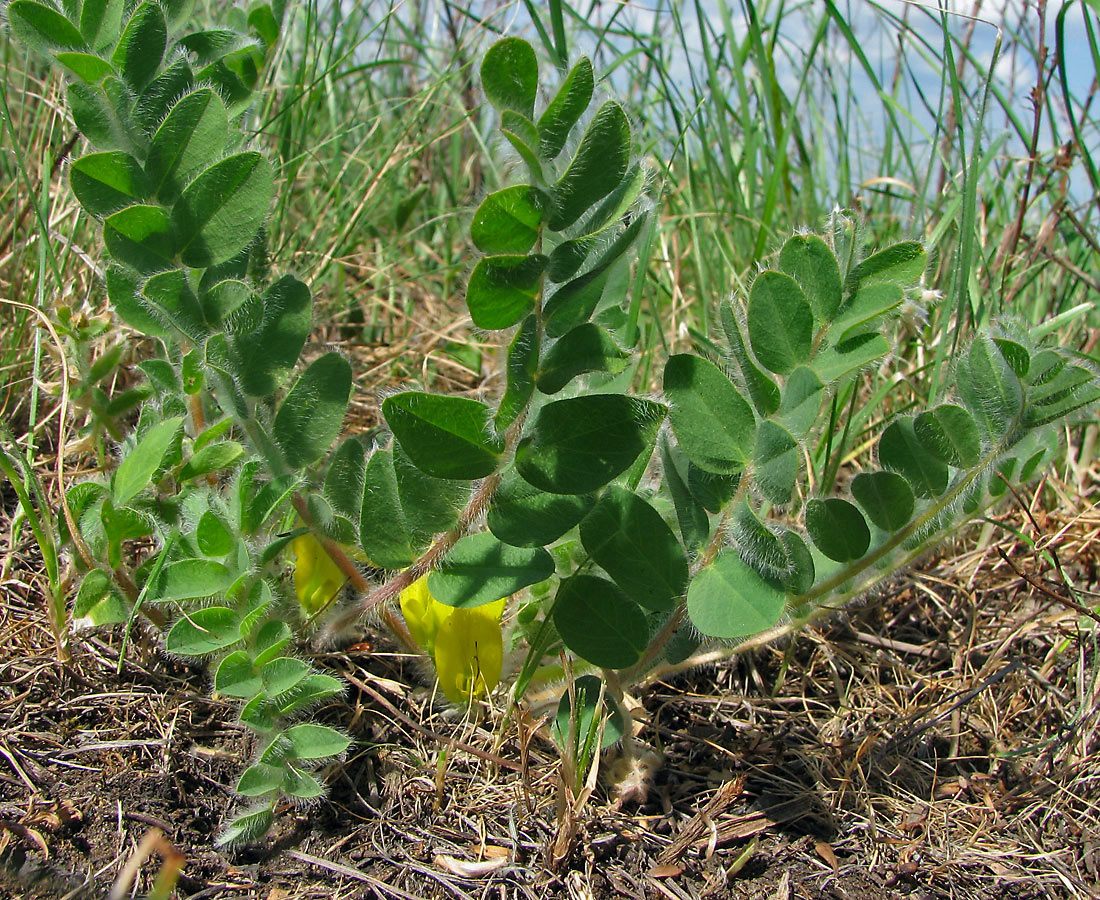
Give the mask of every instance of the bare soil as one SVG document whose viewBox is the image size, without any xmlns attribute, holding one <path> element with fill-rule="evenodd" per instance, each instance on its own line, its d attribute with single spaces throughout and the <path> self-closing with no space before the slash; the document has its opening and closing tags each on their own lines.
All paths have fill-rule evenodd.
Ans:
<svg viewBox="0 0 1100 900">
<path fill-rule="evenodd" d="M 601 768 L 619 784 L 603 784 L 574 817 L 562 861 L 548 859 L 560 829 L 557 754 L 530 718 L 502 727 L 500 710 L 475 722 L 433 702 L 421 668 L 374 633 L 317 661 L 348 680 L 347 695 L 320 714 L 357 738 L 345 761 L 326 773 L 330 794 L 320 805 L 283 811 L 274 834 L 262 846 L 234 853 L 215 851 L 212 840 L 233 803 L 232 785 L 253 748 L 234 722 L 234 706 L 210 698 L 206 672 L 164 658 L 149 635 L 132 644 L 119 667 L 120 633 L 77 636 L 70 666 L 56 664 L 38 585 L 40 576 L 34 543 L 0 544 L 3 600 L 0 620 L 0 895 L 15 898 L 106 897 L 128 861 L 138 870 L 136 884 L 118 897 L 149 889 L 161 863 L 138 844 L 154 828 L 185 858 L 176 893 L 180 898 L 538 898 L 775 898 L 1020 900 L 1100 897 L 1100 765 L 1096 761 L 1100 688 L 1095 621 L 1082 611 L 1097 605 L 1100 513 L 1086 500 L 1097 481 L 1071 488 L 1050 480 L 993 524 L 850 610 L 788 643 L 677 676 L 638 693 L 636 761 L 608 757 Z M 4 494 L 3 538 L 12 500 Z"/>
</svg>

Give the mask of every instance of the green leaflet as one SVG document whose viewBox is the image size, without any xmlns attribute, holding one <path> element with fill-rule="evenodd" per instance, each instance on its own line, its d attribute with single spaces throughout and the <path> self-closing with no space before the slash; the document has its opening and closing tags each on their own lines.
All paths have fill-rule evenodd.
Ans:
<svg viewBox="0 0 1100 900">
<path fill-rule="evenodd" d="M 821 322 L 831 322 L 840 307 L 842 296 L 842 284 L 836 257 L 822 238 L 816 235 L 794 235 L 784 245 L 779 256 L 779 268 L 798 282 L 811 306 L 817 320 Z"/>
<path fill-rule="evenodd" d="M 880 319 L 901 304 L 904 295 L 900 286 L 889 282 L 881 283 L 875 282 L 860 287 L 839 315 L 829 332 L 830 340 L 836 344 L 840 344 L 862 333 L 869 327 L 873 328 Z"/>
<path fill-rule="evenodd" d="M 85 155 L 74 161 L 70 168 L 70 185 L 79 202 L 89 214 L 102 218 L 124 207 L 142 202 L 146 198 L 148 190 L 144 171 L 138 161 L 122 151 L 110 151 Z"/>
<path fill-rule="evenodd" d="M 561 583 L 554 604 L 553 620 L 562 639 L 569 649 L 592 664 L 604 668 L 627 668 L 638 661 L 648 641 L 649 631 L 644 611 L 612 582 L 592 575 L 576 574 Z"/>
<path fill-rule="evenodd" d="M 951 404 L 942 404 L 918 415 L 913 423 L 914 431 L 922 447 L 942 461 L 957 467 L 971 467 L 979 461 L 981 454 L 981 441 L 978 427 L 973 417 L 965 408 Z"/>
<path fill-rule="evenodd" d="M 487 519 L 488 528 L 499 540 L 517 547 L 542 547 L 550 544 L 578 524 L 596 502 L 594 494 L 552 494 L 538 489 L 521 478 L 515 469 L 508 469 L 494 495 Z"/>
<path fill-rule="evenodd" d="M 619 347 L 608 333 L 597 325 L 590 322 L 578 326 L 553 343 L 540 361 L 534 382 L 540 391 L 546 394 L 555 394 L 578 375 L 590 372 L 618 373 L 628 365 L 631 355 Z"/>
<path fill-rule="evenodd" d="M 259 317 L 254 326 L 230 338 L 228 345 L 230 362 L 243 391 L 251 396 L 262 397 L 275 392 L 285 376 L 297 361 L 309 332 L 311 321 L 312 302 L 309 287 L 291 275 L 285 275 L 269 287 L 261 297 L 251 301 Z"/>
<path fill-rule="evenodd" d="M 522 477 L 532 485 L 548 493 L 583 494 L 597 489 L 625 471 L 643 451 L 651 449 L 667 407 L 652 401 L 616 394 L 596 394 L 550 402 L 539 410 L 529 435 L 522 440 L 516 451 L 516 467 Z"/>
<path fill-rule="evenodd" d="M 927 256 L 922 244 L 915 241 L 907 241 L 894 244 L 868 257 L 851 270 L 848 280 L 848 287 L 855 291 L 877 284 L 890 283 L 903 287 L 909 287 L 919 282 L 927 264 Z"/>
<path fill-rule="evenodd" d="M 604 493 L 597 504 L 580 523 L 580 533 L 583 546 L 625 593 L 646 609 L 660 611 L 672 609 L 676 599 L 682 595 L 688 584 L 689 574 L 686 555 L 672 531 L 653 507 L 632 492 L 612 485 Z"/>
<path fill-rule="evenodd" d="M 22 42 L 42 53 L 57 49 L 78 51 L 86 48 L 83 35 L 68 19 L 51 6 L 29 0 L 15 0 L 7 7 L 7 17 L 14 33 Z"/>
<path fill-rule="evenodd" d="M 234 440 L 209 444 L 195 453 L 180 470 L 179 475 L 180 480 L 190 480 L 214 472 L 231 467 L 245 455 L 245 448 Z"/>
<path fill-rule="evenodd" d="M 510 255 L 484 257 L 478 262 L 470 276 L 467 286 L 466 302 L 475 325 L 488 330 L 497 330 L 511 327 L 528 315 L 534 307 L 547 261 L 547 257 L 535 254 L 530 256 Z"/>
<path fill-rule="evenodd" d="M 985 335 L 978 335 L 972 344 L 965 360 L 958 370 L 958 384 L 960 393 L 986 435 L 993 440 L 998 440 L 1010 433 L 1018 423 L 1023 409 L 1024 391 L 1019 379 L 994 341 Z"/>
<path fill-rule="evenodd" d="M 186 656 L 205 656 L 231 646 L 240 640 L 240 618 L 236 611 L 224 606 L 210 606 L 190 613 L 176 622 L 170 630 L 166 640 L 167 652 Z"/>
<path fill-rule="evenodd" d="M 58 61 L 87 85 L 95 85 L 108 76 L 113 74 L 114 70 L 110 63 L 95 55 L 81 52 L 57 51 L 55 55 Z"/>
<path fill-rule="evenodd" d="M 180 195 L 191 179 L 199 172 L 216 161 L 224 152 L 228 138 L 228 115 L 224 103 L 214 90 L 204 88 L 185 96 L 174 105 L 151 139 L 146 168 L 153 191 L 165 202 L 171 202 Z"/>
<path fill-rule="evenodd" d="M 594 89 L 594 75 L 591 61 L 586 57 L 581 57 L 570 71 L 537 123 L 540 156 L 551 161 L 563 150 L 570 131 L 590 104 Z"/>
<path fill-rule="evenodd" d="M 913 419 L 905 417 L 896 420 L 884 430 L 879 440 L 878 451 L 879 462 L 884 468 L 897 473 L 905 479 L 918 497 L 931 498 L 938 496 L 946 490 L 949 476 L 947 465 L 937 456 L 929 452 L 918 438 L 915 431 Z"/>
<path fill-rule="evenodd" d="M 866 553 L 870 544 L 870 532 L 862 515 L 854 505 L 840 498 L 830 498 L 825 500 L 813 499 L 807 502 L 805 511 L 806 527 L 814 543 L 826 557 L 838 562 L 847 562 L 858 559 Z"/>
<path fill-rule="evenodd" d="M 426 541 L 436 534 L 447 530 L 457 523 L 460 511 L 470 499 L 471 483 L 467 480 L 456 480 L 436 478 L 426 474 L 412 463 L 400 445 L 396 444 L 393 449 L 393 463 L 397 485 L 398 497 L 411 533 L 417 541 Z"/>
<path fill-rule="evenodd" d="M 338 514 L 357 519 L 360 514 L 365 482 L 366 457 L 364 444 L 358 435 L 353 435 L 345 440 L 331 457 L 323 485 L 324 496 Z"/>
<path fill-rule="evenodd" d="M 490 102 L 499 110 L 513 110 L 531 119 L 538 88 L 538 66 L 534 51 L 526 41 L 514 37 L 501 39 L 487 51 L 481 65 L 482 86 Z"/>
<path fill-rule="evenodd" d="M 128 503 L 149 485 L 153 476 L 159 468 L 172 443 L 178 439 L 183 421 L 182 416 L 163 421 L 151 427 L 121 462 L 112 479 L 112 501 L 117 507 Z"/>
<path fill-rule="evenodd" d="M 506 388 L 493 420 L 497 430 L 503 432 L 512 424 L 525 408 L 535 389 L 535 374 L 539 361 L 539 349 L 537 337 L 537 322 L 535 316 L 528 316 L 521 324 L 509 345 L 506 368 Z"/>
<path fill-rule="evenodd" d="M 162 207 L 136 204 L 120 210 L 110 215 L 104 220 L 103 237 L 108 250 L 114 258 L 143 274 L 149 274 L 174 268 L 177 243 L 176 234 L 167 212 Z"/>
<path fill-rule="evenodd" d="M 280 407 L 274 421 L 273 435 L 291 466 L 297 470 L 318 460 L 335 440 L 341 431 L 351 391 L 352 374 L 349 362 L 336 352 L 326 354 L 314 361 L 298 380 Z"/>
<path fill-rule="evenodd" d="M 140 91 L 147 85 L 160 67 L 167 45 L 167 26 L 161 6 L 152 0 L 146 0 L 135 8 L 126 25 L 111 58 L 112 63 L 132 90 Z"/>
<path fill-rule="evenodd" d="M 748 314 L 749 339 L 754 353 L 762 365 L 778 374 L 786 374 L 809 359 L 813 336 L 813 312 L 802 290 L 793 278 L 780 272 L 766 271 L 757 276 L 750 291 Z"/>
<path fill-rule="evenodd" d="M 475 608 L 512 595 L 530 585 L 546 580 L 554 571 L 554 560 L 544 548 L 521 548 L 502 543 L 490 532 L 482 532 L 460 539 L 438 568 L 428 576 L 428 586 L 432 596 L 443 605 L 466 609 Z"/>
<path fill-rule="evenodd" d="M 691 354 L 679 354 L 670 358 L 664 372 L 664 391 L 670 403 L 669 416 L 678 441 L 690 460 L 704 470 L 718 474 L 730 474 L 741 471 L 754 452 L 756 421 L 752 410 L 736 388 L 714 363 Z"/>
<path fill-rule="evenodd" d="M 789 431 L 773 421 L 767 420 L 761 422 L 757 432 L 754 456 L 754 483 L 767 500 L 784 505 L 790 502 L 800 467 L 799 445 Z"/>
<path fill-rule="evenodd" d="M 229 259 L 250 243 L 266 216 L 273 191 L 273 177 L 270 164 L 259 152 L 250 151 L 229 156 L 206 169 L 184 190 L 172 209 L 172 221 L 179 236 L 180 256 L 184 264 L 199 268 L 209 266 Z"/>
<path fill-rule="evenodd" d="M 567 228 L 579 219 L 588 209 L 614 189 L 623 179 L 628 170 L 631 138 L 629 122 L 623 109 L 616 103 L 609 101 L 600 107 L 586 131 L 575 156 L 566 171 L 551 189 L 553 208 L 548 220 L 549 227 L 557 231 Z"/>
<path fill-rule="evenodd" d="M 875 526 L 888 533 L 896 532 L 905 526 L 912 517 L 915 507 L 915 497 L 908 481 L 897 473 L 885 471 L 856 474 L 851 485 L 852 494 Z"/>
<path fill-rule="evenodd" d="M 489 254 L 527 254 L 538 239 L 544 211 L 550 202 L 541 191 L 529 185 L 521 185 L 508 187 L 490 194 L 482 201 L 474 215 L 470 228 L 471 239 L 481 252 Z"/>
<path fill-rule="evenodd" d="M 83 0 L 80 7 L 79 26 L 82 34 L 90 48 L 97 53 L 105 52 L 118 38 L 121 30 L 125 4 L 123 0 Z"/>
<path fill-rule="evenodd" d="M 177 59 L 152 80 L 141 93 L 132 108 L 131 115 L 135 126 L 146 134 L 153 134 L 177 101 L 192 89 L 194 82 L 194 75 L 186 59 Z"/>
<path fill-rule="evenodd" d="M 468 480 L 485 477 L 495 471 L 504 442 L 492 429 L 491 412 L 485 404 L 463 397 L 436 395 L 412 390 L 388 397 L 382 404 L 383 415 L 403 450 L 417 467 L 433 477 Z"/>
<path fill-rule="evenodd" d="M 374 565 L 386 568 L 398 569 L 412 564 L 423 548 L 413 536 L 400 501 L 392 453 L 385 450 L 376 450 L 367 461 L 365 473 L 365 485 L 359 523 L 359 538 L 361 547 Z"/>
<path fill-rule="evenodd" d="M 704 634 L 721 639 L 734 639 L 752 636 L 773 627 L 779 622 L 786 605 L 785 595 L 738 558 L 737 554 L 727 551 L 719 554 L 715 560 L 700 571 L 693 580 L 688 591 L 687 606 L 691 623 Z"/>
</svg>

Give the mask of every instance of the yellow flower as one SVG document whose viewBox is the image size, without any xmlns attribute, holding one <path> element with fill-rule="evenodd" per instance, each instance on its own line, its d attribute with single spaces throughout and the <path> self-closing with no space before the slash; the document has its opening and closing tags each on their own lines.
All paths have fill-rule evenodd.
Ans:
<svg viewBox="0 0 1100 900">
<path fill-rule="evenodd" d="M 429 592 L 426 577 L 422 577 L 402 591 L 400 598 L 402 612 L 414 640 L 433 657 L 441 690 L 452 702 L 465 704 L 492 691 L 500 681 L 503 662 L 503 639 L 500 621 L 505 605 L 505 599 L 470 609 L 460 609 L 441 604 Z"/>
<path fill-rule="evenodd" d="M 294 539 L 290 545 L 295 557 L 294 584 L 299 604 L 307 616 L 312 616 L 322 609 L 336 597 L 346 581 L 346 577 L 324 549 L 319 540 L 310 532 Z"/>
</svg>

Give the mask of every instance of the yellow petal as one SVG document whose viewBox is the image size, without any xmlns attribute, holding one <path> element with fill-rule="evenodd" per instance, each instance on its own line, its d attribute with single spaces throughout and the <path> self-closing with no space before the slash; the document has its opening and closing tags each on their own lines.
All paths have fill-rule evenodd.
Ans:
<svg viewBox="0 0 1100 900">
<path fill-rule="evenodd" d="M 499 619 L 505 603 L 501 601 L 473 609 L 455 609 L 441 622 L 435 637 L 435 662 L 441 690 L 453 703 L 467 703 L 492 691 L 500 681 L 503 661 L 503 637 Z"/>
<path fill-rule="evenodd" d="M 423 576 L 401 592 L 399 599 L 402 613 L 411 634 L 416 643 L 430 655 L 433 653 L 436 634 L 443 619 L 450 615 L 453 610 L 435 601 L 428 589 L 427 576 Z"/>
<path fill-rule="evenodd" d="M 312 533 L 299 536 L 292 541 L 291 548 L 295 556 L 294 581 L 296 593 L 302 610 L 308 615 L 316 613 L 335 598 L 344 585 L 346 579 L 343 573 L 323 548 L 320 542 Z"/>
</svg>

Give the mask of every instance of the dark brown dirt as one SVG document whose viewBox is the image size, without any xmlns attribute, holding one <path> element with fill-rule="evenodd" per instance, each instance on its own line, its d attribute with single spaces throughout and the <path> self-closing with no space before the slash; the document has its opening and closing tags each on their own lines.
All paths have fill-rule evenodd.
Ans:
<svg viewBox="0 0 1100 900">
<path fill-rule="evenodd" d="M 349 677 L 348 695 L 320 712 L 357 739 L 345 762 L 327 772 L 330 796 L 310 809 L 284 809 L 272 838 L 261 847 L 226 855 L 212 841 L 233 802 L 231 787 L 252 749 L 234 723 L 234 707 L 210 699 L 205 672 L 166 660 L 149 640 L 131 647 L 118 673 L 118 633 L 76 637 L 72 665 L 57 666 L 36 585 L 36 563 L 31 546 L 0 547 L 0 558 L 12 558 L 0 612 L 0 895 L 17 898 L 104 897 L 146 833 L 158 827 L 187 860 L 176 893 L 189 898 L 604 898 L 808 898 L 978 900 L 1100 897 L 1100 768 L 1095 763 L 1100 682 L 1094 623 L 1056 600 L 1068 590 L 1051 561 L 1056 556 L 1081 601 L 1095 605 L 1097 511 L 1084 504 L 1030 522 L 1014 516 L 1011 526 L 1032 532 L 1043 553 L 1011 540 L 945 558 L 900 580 L 864 605 L 789 643 L 662 680 L 638 696 L 638 752 L 660 763 L 631 799 L 601 787 L 576 817 L 576 834 L 564 863 L 551 869 L 546 857 L 557 832 L 557 765 L 552 747 L 521 722 L 501 734 L 499 712 L 475 723 L 433 705 L 416 664 L 387 650 L 384 640 L 321 656 L 317 662 Z M 147 889 L 159 867 L 155 857 L 140 865 L 139 890 Z M 603 771 L 622 774 L 630 764 L 608 758 Z M 495 755 L 518 767 L 517 772 L 484 758 Z"/>
</svg>

